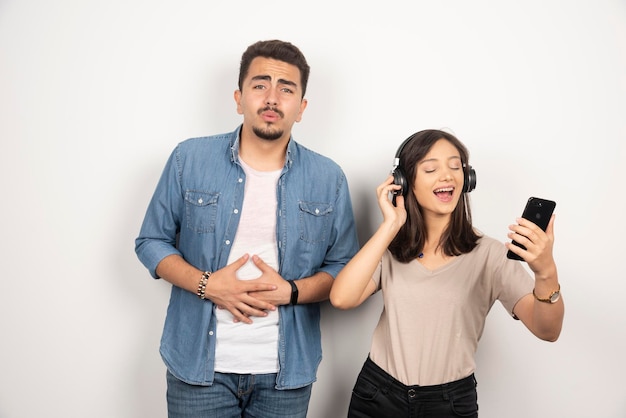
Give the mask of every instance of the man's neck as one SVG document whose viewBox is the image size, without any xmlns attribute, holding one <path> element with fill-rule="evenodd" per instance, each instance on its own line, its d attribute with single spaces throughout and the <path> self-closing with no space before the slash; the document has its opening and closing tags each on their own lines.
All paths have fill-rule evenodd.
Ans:
<svg viewBox="0 0 626 418">
<path fill-rule="evenodd" d="M 259 171 L 271 171 L 280 169 L 284 166 L 287 146 L 289 140 L 289 136 L 275 140 L 268 140 L 262 139 L 253 134 L 247 134 L 242 131 L 239 146 L 239 156 L 252 168 Z"/>
</svg>

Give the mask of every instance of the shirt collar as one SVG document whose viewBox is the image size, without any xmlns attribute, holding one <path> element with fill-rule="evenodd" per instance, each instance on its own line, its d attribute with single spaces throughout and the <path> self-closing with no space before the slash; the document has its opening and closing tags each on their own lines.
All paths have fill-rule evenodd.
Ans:
<svg viewBox="0 0 626 418">
<path fill-rule="evenodd" d="M 230 141 L 231 162 L 235 163 L 239 160 L 238 155 L 239 155 L 240 137 L 241 133 L 242 125 L 239 125 L 235 131 L 234 131 Z M 297 156 L 297 147 L 292 135 L 288 143 L 285 161 L 285 167 L 289 168 L 292 166 L 294 158 Z"/>
</svg>

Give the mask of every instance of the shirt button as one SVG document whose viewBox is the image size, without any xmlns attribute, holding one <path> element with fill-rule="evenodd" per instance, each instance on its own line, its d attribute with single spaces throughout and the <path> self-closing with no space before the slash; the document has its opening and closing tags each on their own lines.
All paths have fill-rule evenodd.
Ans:
<svg viewBox="0 0 626 418">
<path fill-rule="evenodd" d="M 226 245 L 230 245 L 231 241 L 230 240 L 226 240 L 225 243 Z"/>
<path fill-rule="evenodd" d="M 215 334 L 214 333 L 213 331 L 209 331 L 209 335 L 211 336 Z"/>
<path fill-rule="evenodd" d="M 203 199 L 201 198 L 199 198 L 198 201 L 199 204 L 202 204 L 203 203 Z"/>
<path fill-rule="evenodd" d="M 319 212 L 319 209 L 316 208 L 315 211 L 316 214 L 319 214 L 320 210 Z"/>
<path fill-rule="evenodd" d="M 234 209 L 234 213 L 237 214 L 239 213 L 238 209 Z"/>
<path fill-rule="evenodd" d="M 240 177 L 238 180 L 239 183 L 242 183 L 243 181 L 242 177 L 241 179 Z"/>
</svg>

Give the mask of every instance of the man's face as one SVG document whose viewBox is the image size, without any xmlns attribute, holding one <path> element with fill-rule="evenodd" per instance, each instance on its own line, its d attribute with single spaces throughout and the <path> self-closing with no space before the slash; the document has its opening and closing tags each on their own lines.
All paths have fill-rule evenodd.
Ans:
<svg viewBox="0 0 626 418">
<path fill-rule="evenodd" d="M 261 57 L 255 57 L 252 61 L 247 74 L 242 84 L 242 90 L 236 90 L 234 95 L 237 106 L 237 112 L 244 117 L 244 125 L 248 125 L 259 138 L 267 140 L 288 139 L 290 135 L 293 124 L 300 121 L 307 103 L 302 97 L 302 87 L 300 83 L 300 71 L 296 66 L 277 60 Z"/>
</svg>

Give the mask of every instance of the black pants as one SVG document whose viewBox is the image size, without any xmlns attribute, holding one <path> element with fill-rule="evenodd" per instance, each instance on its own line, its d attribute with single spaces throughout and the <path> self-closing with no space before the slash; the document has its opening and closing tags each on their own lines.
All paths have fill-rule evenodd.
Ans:
<svg viewBox="0 0 626 418">
<path fill-rule="evenodd" d="M 478 417 L 478 410 L 476 386 L 476 381 L 473 374 L 463 379 L 445 384 L 429 386 L 407 386 L 396 380 L 378 366 L 368 356 L 357 379 L 352 395 L 348 414 L 348 418 L 419 418 Z"/>
</svg>

